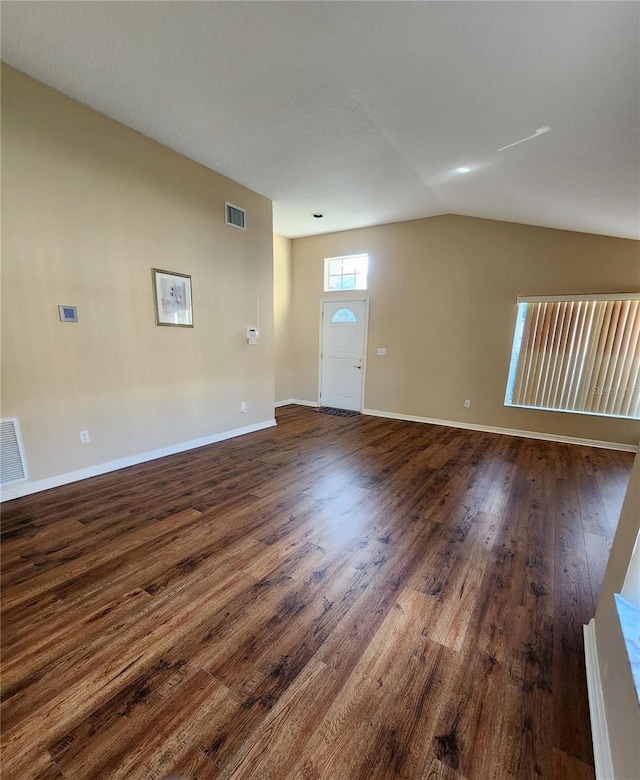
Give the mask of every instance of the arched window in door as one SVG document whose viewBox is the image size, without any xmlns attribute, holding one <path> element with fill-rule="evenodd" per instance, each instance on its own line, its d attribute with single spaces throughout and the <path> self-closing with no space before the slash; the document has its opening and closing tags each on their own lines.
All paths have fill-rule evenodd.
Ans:
<svg viewBox="0 0 640 780">
<path fill-rule="evenodd" d="M 333 315 L 331 319 L 332 323 L 356 323 L 357 319 L 355 313 L 351 310 L 347 308 L 339 308 Z"/>
</svg>

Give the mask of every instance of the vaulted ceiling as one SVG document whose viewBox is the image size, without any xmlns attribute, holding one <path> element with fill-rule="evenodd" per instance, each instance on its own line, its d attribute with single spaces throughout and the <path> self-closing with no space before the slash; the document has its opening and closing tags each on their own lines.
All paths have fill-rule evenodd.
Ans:
<svg viewBox="0 0 640 780">
<path fill-rule="evenodd" d="M 640 4 L 631 2 L 60 2 L 2 2 L 2 60 L 93 108 L 274 200 L 274 230 L 293 237 L 447 213 L 461 214 L 640 239 Z M 529 141 L 498 150 L 534 134 Z"/>
</svg>

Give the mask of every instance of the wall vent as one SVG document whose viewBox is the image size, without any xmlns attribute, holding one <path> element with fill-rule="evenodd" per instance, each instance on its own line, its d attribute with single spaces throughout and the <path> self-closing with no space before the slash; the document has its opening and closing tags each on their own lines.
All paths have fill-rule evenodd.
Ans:
<svg viewBox="0 0 640 780">
<path fill-rule="evenodd" d="M 17 417 L 0 419 L 0 485 L 4 486 L 23 481 L 28 481 L 29 477 L 19 421 Z"/>
<path fill-rule="evenodd" d="M 233 205 L 225 201 L 225 220 L 226 224 L 242 230 L 246 230 L 246 211 L 239 207 Z"/>
</svg>

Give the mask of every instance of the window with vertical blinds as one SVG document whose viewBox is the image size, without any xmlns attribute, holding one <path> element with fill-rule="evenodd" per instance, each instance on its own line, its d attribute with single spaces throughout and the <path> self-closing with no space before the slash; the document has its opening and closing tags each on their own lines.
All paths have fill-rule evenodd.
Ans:
<svg viewBox="0 0 640 780">
<path fill-rule="evenodd" d="M 634 294 L 519 298 L 510 369 L 505 400 L 505 405 L 640 419 L 640 293 Z"/>
</svg>

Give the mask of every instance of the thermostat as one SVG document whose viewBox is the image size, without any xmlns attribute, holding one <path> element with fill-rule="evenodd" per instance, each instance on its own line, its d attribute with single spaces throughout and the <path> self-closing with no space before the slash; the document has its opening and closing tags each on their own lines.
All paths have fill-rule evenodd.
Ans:
<svg viewBox="0 0 640 780">
<path fill-rule="evenodd" d="M 246 334 L 248 343 L 251 344 L 257 344 L 258 330 L 255 328 L 247 328 Z"/>
<path fill-rule="evenodd" d="M 58 306 L 60 319 L 63 322 L 78 322 L 77 307 L 73 306 L 60 305 Z"/>
</svg>

